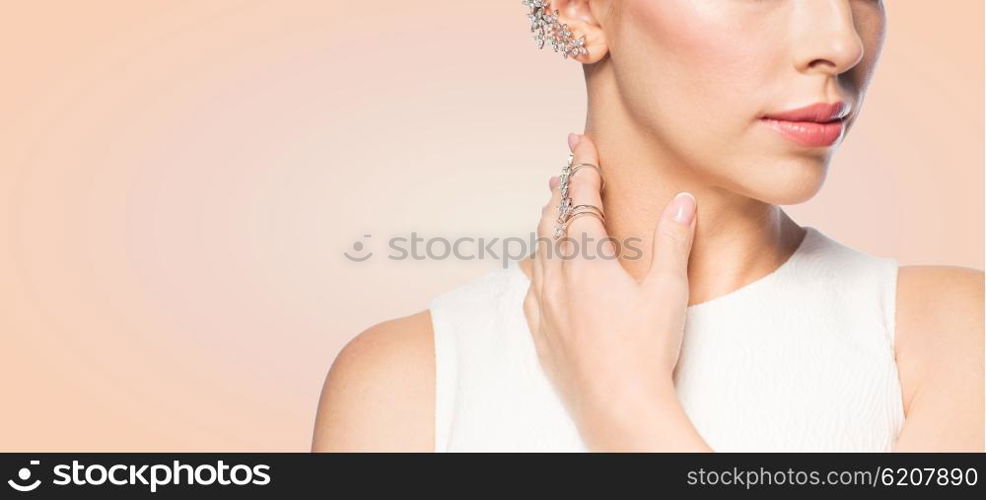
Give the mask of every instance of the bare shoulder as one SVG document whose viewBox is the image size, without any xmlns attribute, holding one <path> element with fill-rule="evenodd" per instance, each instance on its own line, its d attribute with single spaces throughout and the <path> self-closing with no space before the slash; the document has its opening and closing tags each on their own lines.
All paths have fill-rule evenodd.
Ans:
<svg viewBox="0 0 986 500">
<path fill-rule="evenodd" d="M 898 275 L 895 346 L 908 422 L 901 437 L 903 448 L 962 450 L 981 450 L 983 446 L 984 273 L 980 270 L 954 266 L 901 266 Z M 924 430 L 939 429 L 932 441 Z"/>
<path fill-rule="evenodd" d="M 314 429 L 312 451 L 433 451 L 434 433 L 434 353 L 430 312 L 426 310 L 416 314 L 380 323 L 362 332 L 347 343 L 335 359 L 324 382 Z"/>
<path fill-rule="evenodd" d="M 934 343 L 947 350 L 956 347 L 969 347 L 982 336 L 984 287 L 984 272 L 976 269 L 954 266 L 900 266 L 898 277 L 897 302 L 897 342 L 900 347 L 908 347 L 913 343 Z"/>
</svg>

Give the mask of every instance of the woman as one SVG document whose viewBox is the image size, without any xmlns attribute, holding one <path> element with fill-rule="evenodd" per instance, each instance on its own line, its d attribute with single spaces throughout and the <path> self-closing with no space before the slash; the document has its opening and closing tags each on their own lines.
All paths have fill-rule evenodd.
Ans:
<svg viewBox="0 0 986 500">
<path fill-rule="evenodd" d="M 886 12 L 879 0 L 555 0 L 550 3 L 526 0 L 537 37 L 584 65 L 589 101 L 585 133 L 570 135 L 571 171 L 549 182 L 552 193 L 537 231 L 543 237 L 535 256 L 509 269 L 497 271 L 435 299 L 428 311 L 376 325 L 352 340 L 337 357 L 326 380 L 315 430 L 313 450 L 543 450 L 818 451 L 983 450 L 983 273 L 959 267 L 898 266 L 895 259 L 864 254 L 831 239 L 814 227 L 797 225 L 779 206 L 807 201 L 822 187 L 830 157 L 857 117 L 883 42 Z M 596 241 L 603 255 L 588 255 L 578 241 Z M 624 252 L 635 237 L 637 252 Z"/>
</svg>

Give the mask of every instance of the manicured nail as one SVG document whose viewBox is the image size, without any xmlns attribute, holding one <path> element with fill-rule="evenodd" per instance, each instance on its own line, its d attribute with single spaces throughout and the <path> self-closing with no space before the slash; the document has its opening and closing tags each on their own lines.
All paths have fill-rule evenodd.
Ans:
<svg viewBox="0 0 986 500">
<path fill-rule="evenodd" d="M 675 195 L 673 202 L 673 219 L 677 222 L 683 225 L 689 225 L 694 217 L 696 205 L 696 201 L 693 195 L 687 192 L 681 192 Z"/>
<path fill-rule="evenodd" d="M 570 133 L 568 137 L 568 143 L 571 151 L 574 152 L 577 147 L 581 141 L 582 137 L 580 134 Z"/>
</svg>

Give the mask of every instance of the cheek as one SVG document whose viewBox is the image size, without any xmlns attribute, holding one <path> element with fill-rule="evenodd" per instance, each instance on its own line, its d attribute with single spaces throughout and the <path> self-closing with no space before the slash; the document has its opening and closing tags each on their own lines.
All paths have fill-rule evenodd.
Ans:
<svg viewBox="0 0 986 500">
<path fill-rule="evenodd" d="M 700 105 L 712 101 L 736 102 L 737 92 L 748 92 L 758 88 L 764 83 L 762 76 L 769 74 L 772 65 L 769 48 L 777 44 L 763 28 L 763 22 L 756 23 L 747 18 L 751 13 L 732 6 L 728 0 L 624 0 L 627 18 L 632 20 L 629 27 L 634 33 L 624 39 L 634 44 L 633 56 L 637 65 L 651 69 L 658 76 L 650 81 L 667 89 L 688 93 L 695 99 L 693 104 Z"/>
<path fill-rule="evenodd" d="M 744 133 L 761 110 L 757 96 L 763 93 L 774 65 L 768 48 L 778 46 L 773 34 L 748 17 L 752 14 L 724 0 L 623 0 L 623 30 L 617 41 L 622 44 L 613 51 L 622 56 L 621 65 L 631 98 L 650 110 L 638 117 L 664 133 L 672 134 L 677 147 L 692 149 L 678 153 L 689 155 L 715 152 L 721 155 L 725 149 L 734 147 L 738 135 Z M 673 128 L 661 123 L 653 121 L 673 121 Z"/>
</svg>

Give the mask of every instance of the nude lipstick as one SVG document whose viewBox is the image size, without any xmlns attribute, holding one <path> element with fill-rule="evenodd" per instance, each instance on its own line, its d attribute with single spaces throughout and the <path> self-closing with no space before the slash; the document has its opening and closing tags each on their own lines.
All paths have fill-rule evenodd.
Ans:
<svg viewBox="0 0 986 500">
<path fill-rule="evenodd" d="M 818 103 L 801 108 L 774 113 L 769 113 L 761 117 L 760 121 L 786 138 L 805 147 L 829 147 L 838 142 L 845 132 L 845 120 L 851 108 L 841 101 L 834 103 Z"/>
</svg>

